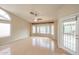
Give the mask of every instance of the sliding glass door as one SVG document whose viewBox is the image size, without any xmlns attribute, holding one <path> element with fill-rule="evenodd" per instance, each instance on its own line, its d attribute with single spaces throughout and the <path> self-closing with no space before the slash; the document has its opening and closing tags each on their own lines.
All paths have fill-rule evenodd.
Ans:
<svg viewBox="0 0 79 59">
<path fill-rule="evenodd" d="M 72 54 L 77 54 L 77 42 L 78 44 L 77 40 L 77 36 L 76 38 L 77 34 L 77 29 L 78 25 L 77 24 L 77 17 L 72 18 L 68 19 L 63 22 L 63 45 L 66 50 Z"/>
</svg>

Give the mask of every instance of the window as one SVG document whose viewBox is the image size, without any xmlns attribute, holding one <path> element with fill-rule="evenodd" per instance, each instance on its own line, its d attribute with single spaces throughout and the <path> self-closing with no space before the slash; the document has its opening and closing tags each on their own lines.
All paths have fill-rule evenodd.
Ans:
<svg viewBox="0 0 79 59">
<path fill-rule="evenodd" d="M 50 34 L 54 35 L 54 25 L 50 24 L 34 24 L 32 27 L 32 33 L 45 34 Z"/>
<path fill-rule="evenodd" d="M 36 33 L 36 26 L 34 24 L 32 27 L 32 32 L 35 33 Z"/>
<path fill-rule="evenodd" d="M 50 34 L 50 26 L 48 24 L 46 27 L 46 33 L 49 34 Z"/>
<path fill-rule="evenodd" d="M 51 34 L 54 35 L 54 24 L 51 24 Z"/>
<path fill-rule="evenodd" d="M 36 29 L 38 34 L 39 32 L 40 34 L 40 26 L 38 25 Z"/>
<path fill-rule="evenodd" d="M 46 34 L 46 26 L 44 25 L 40 25 L 40 33 L 42 34 Z"/>
<path fill-rule="evenodd" d="M 3 20 L 11 20 L 9 16 L 6 12 L 1 9 L 0 10 L 0 19 Z"/>
<path fill-rule="evenodd" d="M 0 10 L 0 37 L 3 37 L 10 36 L 10 18 L 6 12 L 1 9 Z"/>
<path fill-rule="evenodd" d="M 10 24 L 0 23 L 0 37 L 9 36 L 10 36 Z"/>
</svg>

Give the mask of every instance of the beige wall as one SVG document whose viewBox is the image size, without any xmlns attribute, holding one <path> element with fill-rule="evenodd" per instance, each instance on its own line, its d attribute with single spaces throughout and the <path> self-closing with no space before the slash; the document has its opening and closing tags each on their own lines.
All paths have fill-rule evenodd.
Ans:
<svg viewBox="0 0 79 59">
<path fill-rule="evenodd" d="M 7 11 L 11 18 L 11 36 L 8 37 L 0 38 L 0 45 L 8 42 L 15 41 L 15 40 L 28 38 L 30 35 L 30 23 L 21 18 L 17 17 L 19 16 L 14 15 L 11 13 Z M 6 28 L 5 27 L 5 29 L 6 29 Z"/>
</svg>

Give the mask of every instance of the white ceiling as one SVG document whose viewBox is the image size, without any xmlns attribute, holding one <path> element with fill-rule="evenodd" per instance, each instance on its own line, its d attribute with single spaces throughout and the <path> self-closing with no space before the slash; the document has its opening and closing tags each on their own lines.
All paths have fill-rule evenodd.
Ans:
<svg viewBox="0 0 79 59">
<path fill-rule="evenodd" d="M 9 4 L 5 5 L 7 4 L 2 5 L 4 4 L 0 5 L 0 7 L 1 7 L 10 12 L 26 20 L 30 22 L 34 22 L 34 18 L 36 18 L 28 12 L 35 11 L 37 11 L 39 14 L 39 18 L 40 16 L 43 20 L 39 22 L 47 22 L 54 21 L 56 17 L 57 11 L 64 5 L 54 4 L 47 4 L 49 5 L 43 4 L 44 5 L 40 4 L 36 5 L 38 4 L 34 5 L 36 4 Z"/>
</svg>

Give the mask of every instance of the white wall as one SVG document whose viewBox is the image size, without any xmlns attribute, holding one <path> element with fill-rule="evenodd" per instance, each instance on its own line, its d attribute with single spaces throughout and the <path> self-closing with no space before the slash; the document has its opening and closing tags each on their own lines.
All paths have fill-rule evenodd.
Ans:
<svg viewBox="0 0 79 59">
<path fill-rule="evenodd" d="M 12 32 L 11 30 L 12 36 L 11 34 L 13 40 L 14 38 L 15 40 L 20 39 L 24 39 L 30 36 L 30 23 L 29 23 L 26 21 L 16 16 L 12 16 L 12 20 L 11 25 L 12 23 L 11 27 L 12 25 Z"/>
<path fill-rule="evenodd" d="M 2 45 L 8 42 L 10 42 L 20 39 L 24 39 L 29 37 L 30 35 L 30 23 L 23 19 L 5 10 L 10 16 L 11 18 L 11 36 L 7 37 L 0 38 L 0 45 Z M 6 28 L 5 27 L 5 29 L 6 29 Z"/>
</svg>

